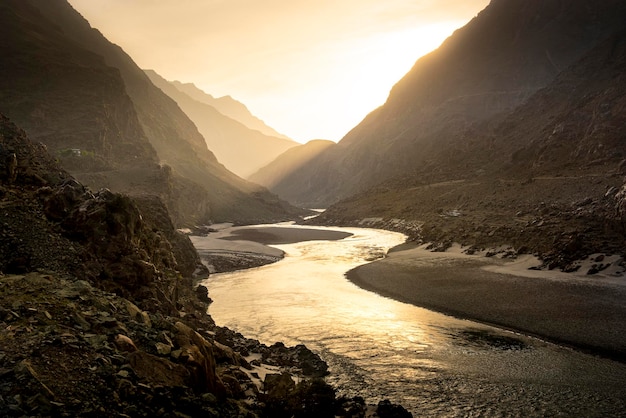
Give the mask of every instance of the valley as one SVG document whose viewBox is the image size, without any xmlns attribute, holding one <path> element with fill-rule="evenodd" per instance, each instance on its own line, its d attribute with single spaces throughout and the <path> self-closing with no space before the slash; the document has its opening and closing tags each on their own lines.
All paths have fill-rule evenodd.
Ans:
<svg viewBox="0 0 626 418">
<path fill-rule="evenodd" d="M 196 80 L 178 81 L 159 67 L 144 71 L 124 49 L 104 36 L 67 0 L 5 0 L 0 7 L 0 416 L 143 416 L 403 418 L 413 416 L 619 416 L 623 414 L 626 340 L 626 6 L 622 0 L 494 0 L 413 66 L 390 90 L 387 100 L 336 142 L 320 138 L 301 144 L 280 133 L 230 95 L 213 95 Z M 261 69 L 262 60 L 282 49 L 268 43 L 254 55 Z M 282 89 L 286 81 L 272 74 L 258 87 Z M 150 40 L 150 49 L 161 52 L 171 39 Z M 208 70 L 233 71 L 230 63 L 215 61 Z M 209 42 L 227 48 L 231 40 L 216 37 Z M 177 62 L 177 52 L 159 62 Z M 290 112 L 307 114 L 294 103 Z"/>
</svg>

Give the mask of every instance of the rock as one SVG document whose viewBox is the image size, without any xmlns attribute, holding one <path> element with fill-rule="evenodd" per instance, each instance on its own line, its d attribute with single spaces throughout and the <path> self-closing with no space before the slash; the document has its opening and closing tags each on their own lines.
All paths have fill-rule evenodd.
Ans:
<svg viewBox="0 0 626 418">
<path fill-rule="evenodd" d="M 302 407 L 304 416 L 334 418 L 336 409 L 336 397 L 334 389 L 323 380 L 318 378 L 308 381 L 306 380 L 301 382 L 297 385 L 295 397 L 298 406 L 297 410 Z"/>
<path fill-rule="evenodd" d="M 267 397 L 269 402 L 284 400 L 295 390 L 296 385 L 289 373 L 285 372 L 278 374 L 267 374 L 263 384 L 263 389 Z"/>
<path fill-rule="evenodd" d="M 128 337 L 127 336 L 122 334 L 118 334 L 115 338 L 114 343 L 117 348 L 119 351 L 128 352 L 133 352 L 137 351 L 137 348 L 133 341 Z"/>
<path fill-rule="evenodd" d="M 148 312 L 145 312 L 140 309 L 133 303 L 129 301 L 125 302 L 126 309 L 131 318 L 138 322 L 142 323 L 148 328 L 152 327 L 152 322 L 150 319 L 150 315 L 148 315 Z"/>
<path fill-rule="evenodd" d="M 17 157 L 15 153 L 7 153 L 3 155 L 0 153 L 0 158 L 2 158 L 3 166 L 4 169 L 2 174 L 3 174 L 2 178 L 9 184 L 15 182 L 17 175 Z"/>
<path fill-rule="evenodd" d="M 55 395 L 49 387 L 40 380 L 38 373 L 34 369 L 30 361 L 26 360 L 23 360 L 16 366 L 14 371 L 15 375 L 34 379 L 40 386 L 44 394 L 50 398 L 54 399 Z"/>
<path fill-rule="evenodd" d="M 174 336 L 173 341 L 180 348 L 181 352 L 180 356 L 190 373 L 190 381 L 189 385 L 197 392 L 211 392 L 221 397 L 226 393 L 223 385 L 216 374 L 216 364 L 213 352 L 213 346 L 199 334 L 186 325 L 181 322 L 177 322 L 174 326 Z"/>
<path fill-rule="evenodd" d="M 244 397 L 244 391 L 241 384 L 237 378 L 231 375 L 224 374 L 220 377 L 226 389 L 228 397 L 236 398 L 240 399 Z"/>
<path fill-rule="evenodd" d="M 155 347 L 159 355 L 168 356 L 172 351 L 172 346 L 168 344 L 157 342 L 156 344 L 155 342 Z"/>
<path fill-rule="evenodd" d="M 414 416 L 403 407 L 399 405 L 393 404 L 388 400 L 379 401 L 376 412 L 379 418 L 411 418 Z"/>
<path fill-rule="evenodd" d="M 202 285 L 198 285 L 195 290 L 195 293 L 199 300 L 205 303 L 210 304 L 212 301 L 210 297 L 208 295 L 208 289 L 206 286 Z"/>
<path fill-rule="evenodd" d="M 241 356 L 234 352 L 231 348 L 216 341 L 213 341 L 213 351 L 216 361 L 220 363 L 226 363 L 238 366 L 240 365 L 240 360 Z"/>
<path fill-rule="evenodd" d="M 328 366 L 319 356 L 311 351 L 305 345 L 298 345 L 294 347 L 288 348 L 282 342 L 277 342 L 262 353 L 262 360 L 265 362 L 285 367 L 296 367 L 301 369 L 304 375 L 311 377 L 321 377 L 328 374 Z"/>
<path fill-rule="evenodd" d="M 337 412 L 337 416 L 341 418 L 365 418 L 366 414 L 367 408 L 365 401 L 362 397 L 357 397 L 350 399 L 341 399 L 338 401 L 339 407 Z"/>
<path fill-rule="evenodd" d="M 328 375 L 328 365 L 316 354 L 303 345 L 297 345 L 295 348 L 296 355 L 299 366 L 305 375 L 315 377 L 320 377 Z"/>
<path fill-rule="evenodd" d="M 182 387 L 186 385 L 190 377 L 190 373 L 187 368 L 179 364 L 174 363 L 164 358 L 155 356 L 151 354 L 140 351 L 136 351 L 129 354 L 127 359 L 135 374 L 141 379 L 151 385 L 162 385 L 172 387 Z"/>
<path fill-rule="evenodd" d="M 93 196 L 85 190 L 85 187 L 74 179 L 67 180 L 57 188 L 53 189 L 47 189 L 51 191 L 46 194 L 42 194 L 44 212 L 49 219 L 56 221 L 61 221 L 71 214 L 76 208 L 79 205 L 88 198 Z"/>
</svg>

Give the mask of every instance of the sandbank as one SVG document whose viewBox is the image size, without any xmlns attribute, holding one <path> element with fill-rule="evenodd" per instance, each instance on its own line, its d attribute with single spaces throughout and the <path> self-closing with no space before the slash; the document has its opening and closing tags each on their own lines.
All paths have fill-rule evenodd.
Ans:
<svg viewBox="0 0 626 418">
<path fill-rule="evenodd" d="M 356 268 L 347 273 L 347 278 L 361 287 L 404 302 L 458 317 L 495 325 L 626 362 L 626 278 L 607 275 L 583 276 L 550 271 L 538 271 L 527 269 L 540 263 L 527 255 L 513 262 L 501 259 L 467 255 L 457 251 L 432 253 L 423 247 L 405 245 L 389 253 L 387 258 Z"/>
<path fill-rule="evenodd" d="M 229 225 L 222 225 L 213 232 L 205 236 L 190 236 L 191 240 L 199 254 L 201 259 L 209 269 L 210 273 L 217 273 L 255 267 L 275 262 L 281 259 L 284 255 L 282 250 L 270 246 L 304 241 L 321 240 L 339 240 L 352 235 L 350 233 L 311 227 L 299 227 L 287 224 L 283 226 L 249 226 L 233 227 Z"/>
<path fill-rule="evenodd" d="M 345 232 L 324 229 L 310 228 L 305 228 L 289 226 L 282 227 L 278 226 L 253 226 L 249 227 L 237 227 L 229 230 L 229 235 L 224 236 L 220 239 L 229 240 L 236 240 L 253 241 L 268 245 L 273 245 L 288 244 L 305 241 L 322 240 L 339 240 L 350 236 L 353 234 Z"/>
</svg>

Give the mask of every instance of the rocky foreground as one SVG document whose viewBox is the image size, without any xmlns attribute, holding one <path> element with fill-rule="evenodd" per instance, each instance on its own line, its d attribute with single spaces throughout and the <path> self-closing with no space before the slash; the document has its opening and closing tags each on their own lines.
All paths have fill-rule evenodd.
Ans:
<svg viewBox="0 0 626 418">
<path fill-rule="evenodd" d="M 48 154 L 44 145 L 31 143 L 24 133 L 0 114 L 0 404 L 0 416 L 145 416 L 179 417 L 190 416 L 217 417 L 399 417 L 412 416 L 401 407 L 383 401 L 376 407 L 368 407 L 363 399 L 337 399 L 334 389 L 323 381 L 328 365 L 304 346 L 286 347 L 279 342 L 269 347 L 215 325 L 206 312 L 210 301 L 206 288 L 195 283 L 208 275 L 188 237 L 175 230 L 165 206 L 159 197 L 143 195 L 131 197 L 104 190 L 93 193 L 70 176 Z"/>
<path fill-rule="evenodd" d="M 269 347 L 215 325 L 204 312 L 208 304 L 190 300 L 194 305 L 172 315 L 143 311 L 128 300 L 96 288 L 87 282 L 43 273 L 31 273 L 24 275 L 8 275 L 0 277 L 1 356 L 0 415 L 5 416 L 200 416 L 217 417 L 290 416 L 365 416 L 366 407 L 363 400 L 337 400 L 333 389 L 319 379 L 327 373 L 327 365 L 304 346 L 288 348 L 279 343 Z M 404 416 L 384 414 L 393 407 L 381 403 L 379 416 Z M 298 376 L 300 383 L 294 383 L 293 376 Z"/>
</svg>

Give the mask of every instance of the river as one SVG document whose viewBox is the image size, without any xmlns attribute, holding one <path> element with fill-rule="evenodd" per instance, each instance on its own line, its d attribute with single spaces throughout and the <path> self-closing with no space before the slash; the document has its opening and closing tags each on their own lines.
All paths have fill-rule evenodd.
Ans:
<svg viewBox="0 0 626 418">
<path fill-rule="evenodd" d="M 212 275 L 205 283 L 213 300 L 209 312 L 218 325 L 225 326 L 268 344 L 281 341 L 288 345 L 303 343 L 320 354 L 330 367 L 331 374 L 327 379 L 342 395 L 363 397 L 372 404 L 384 398 L 403 405 L 416 416 L 454 417 L 461 416 L 626 416 L 626 365 L 572 350 L 529 337 L 466 320 L 462 320 L 389 299 L 361 289 L 346 279 L 344 274 L 350 269 L 383 256 L 388 249 L 403 242 L 404 235 L 380 230 L 332 227 L 354 235 L 338 241 L 310 241 L 273 246 L 285 252 L 285 258 L 277 263 L 247 270 Z"/>
</svg>

